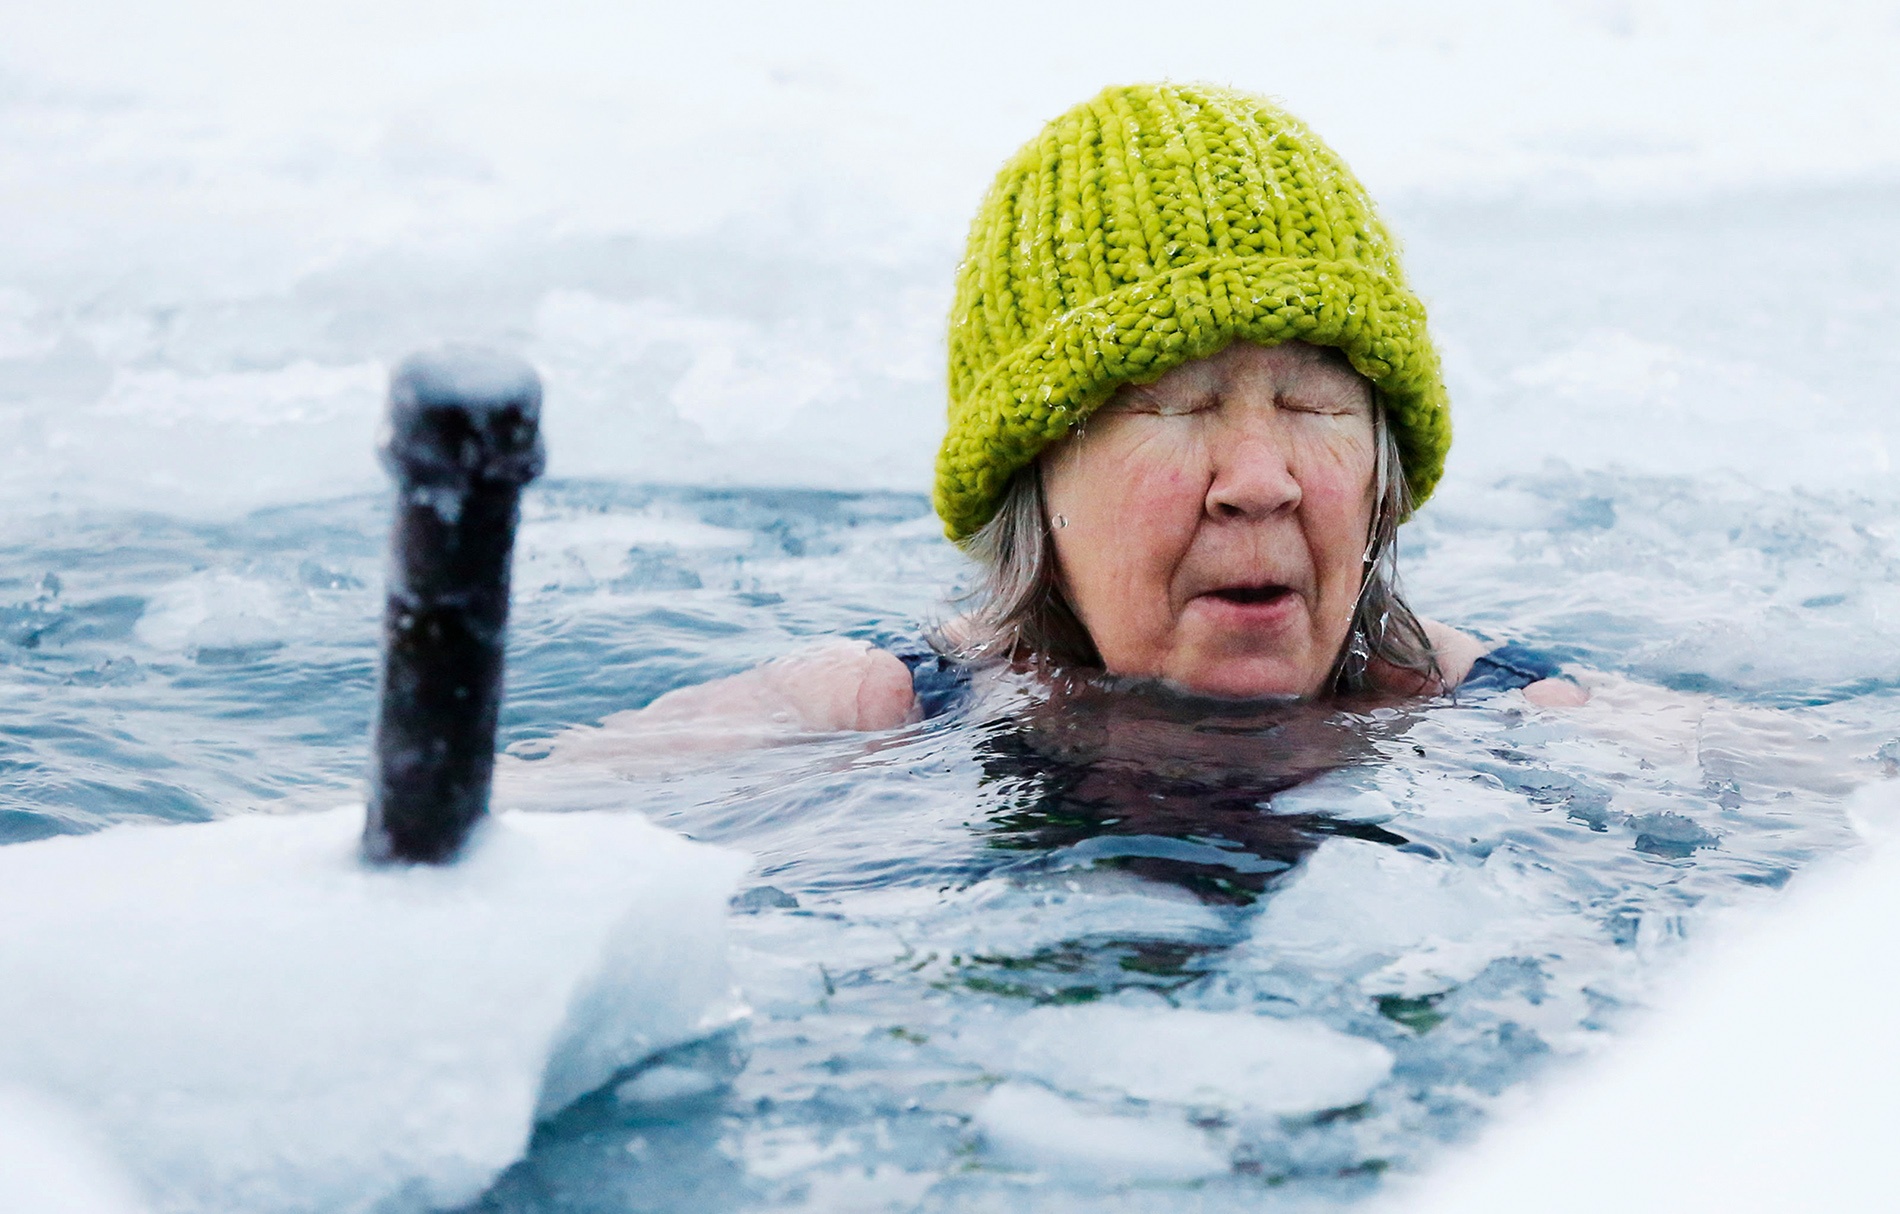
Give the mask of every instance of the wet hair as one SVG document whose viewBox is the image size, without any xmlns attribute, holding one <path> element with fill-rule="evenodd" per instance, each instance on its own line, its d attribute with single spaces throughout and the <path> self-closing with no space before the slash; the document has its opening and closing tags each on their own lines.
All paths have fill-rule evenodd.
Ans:
<svg viewBox="0 0 1900 1214">
<path fill-rule="evenodd" d="M 962 546 L 982 569 L 982 578 L 963 599 L 969 610 L 942 647 L 963 658 L 1040 662 L 1063 668 L 1102 668 L 1096 646 L 1062 590 L 1038 461 L 1013 475 L 995 515 Z M 1376 456 L 1373 511 L 1363 558 L 1362 581 L 1346 639 L 1326 683 L 1332 694 L 1349 696 L 1378 690 L 1371 673 L 1377 664 L 1414 675 L 1422 689 L 1442 687 L 1444 682 L 1431 642 L 1401 593 L 1396 561 L 1398 525 L 1410 514 L 1411 500 L 1394 431 L 1375 398 L 1373 413 Z"/>
</svg>

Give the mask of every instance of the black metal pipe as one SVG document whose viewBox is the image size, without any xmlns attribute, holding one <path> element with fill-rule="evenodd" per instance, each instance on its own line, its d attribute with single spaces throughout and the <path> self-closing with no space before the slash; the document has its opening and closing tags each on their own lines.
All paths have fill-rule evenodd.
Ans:
<svg viewBox="0 0 1900 1214">
<path fill-rule="evenodd" d="M 440 863 L 453 861 L 471 830 L 487 813 L 502 683 L 510 566 L 521 491 L 545 466 L 539 431 L 541 385 L 533 369 L 519 360 L 480 350 L 453 347 L 409 357 L 392 375 L 387 428 L 380 444 L 382 461 L 397 482 L 398 496 L 391 541 L 380 682 L 363 852 L 371 860 Z"/>
</svg>

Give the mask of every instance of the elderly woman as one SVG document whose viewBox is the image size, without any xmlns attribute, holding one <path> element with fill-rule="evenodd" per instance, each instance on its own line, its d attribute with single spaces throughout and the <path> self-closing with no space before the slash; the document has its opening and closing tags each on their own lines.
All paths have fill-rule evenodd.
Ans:
<svg viewBox="0 0 1900 1214">
<path fill-rule="evenodd" d="M 976 663 L 1095 670 L 1223 698 L 1429 695 L 1478 684 L 1519 688 L 1535 704 L 1578 704 L 1583 692 L 1540 656 L 1510 646 L 1490 653 L 1476 639 L 1414 615 L 1399 593 L 1394 563 L 1397 529 L 1438 482 L 1451 438 L 1446 397 L 1422 305 L 1401 274 L 1397 245 L 1347 166 L 1300 122 L 1262 98 L 1211 86 L 1114 87 L 1054 120 L 1002 168 L 973 223 L 950 322 L 950 420 L 938 463 L 935 503 L 948 535 L 984 568 L 972 609 L 913 653 L 838 641 L 712 684 L 675 691 L 609 725 L 637 730 L 723 721 L 743 731 L 885 729 L 929 714 Z"/>
</svg>

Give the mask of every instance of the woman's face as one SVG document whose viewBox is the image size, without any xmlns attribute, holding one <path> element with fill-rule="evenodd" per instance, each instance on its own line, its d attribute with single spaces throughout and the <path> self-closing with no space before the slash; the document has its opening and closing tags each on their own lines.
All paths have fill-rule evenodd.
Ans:
<svg viewBox="0 0 1900 1214">
<path fill-rule="evenodd" d="M 1040 467 L 1063 589 L 1110 673 L 1163 679 L 1198 692 L 1233 697 L 1318 694 L 1345 641 L 1360 585 L 1373 505 L 1376 455 L 1371 386 L 1332 351 L 1295 343 L 1268 349 L 1237 341 L 1213 356 L 1181 365 L 1146 387 L 1126 386 L 1069 438 L 1044 453 Z"/>
</svg>

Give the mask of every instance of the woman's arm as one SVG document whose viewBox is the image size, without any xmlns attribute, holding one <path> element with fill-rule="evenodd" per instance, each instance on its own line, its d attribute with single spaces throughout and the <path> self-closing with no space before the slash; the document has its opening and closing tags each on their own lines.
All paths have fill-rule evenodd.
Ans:
<svg viewBox="0 0 1900 1214">
<path fill-rule="evenodd" d="M 554 740 L 549 760 L 614 763 L 727 751 L 770 744 L 812 734 L 890 729 L 915 719 L 916 705 L 909 669 L 895 655 L 861 641 L 838 640 L 821 643 L 727 677 L 670 691 L 642 708 L 611 714 L 597 727 L 575 727 Z"/>
</svg>

